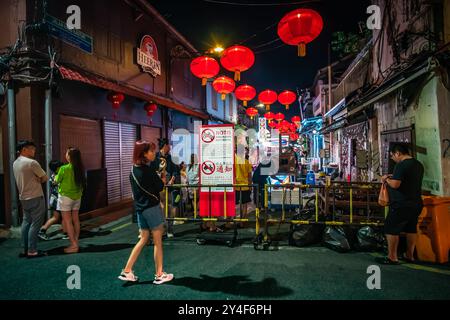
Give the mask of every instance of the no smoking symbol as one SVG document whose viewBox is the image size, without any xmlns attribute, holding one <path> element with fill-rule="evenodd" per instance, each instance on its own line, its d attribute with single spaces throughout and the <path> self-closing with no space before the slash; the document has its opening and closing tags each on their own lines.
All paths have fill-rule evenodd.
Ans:
<svg viewBox="0 0 450 320">
<path fill-rule="evenodd" d="M 210 143 L 211 142 L 215 139 L 215 135 L 213 131 L 209 129 L 207 129 L 202 132 L 202 141 L 206 143 Z"/>
<path fill-rule="evenodd" d="M 202 172 L 206 175 L 210 175 L 215 172 L 215 164 L 213 162 L 209 161 L 205 161 L 202 166 Z"/>
</svg>

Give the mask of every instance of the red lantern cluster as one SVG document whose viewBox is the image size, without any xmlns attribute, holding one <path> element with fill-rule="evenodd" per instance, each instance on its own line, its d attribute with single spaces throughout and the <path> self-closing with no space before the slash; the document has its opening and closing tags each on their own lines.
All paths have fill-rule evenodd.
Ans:
<svg viewBox="0 0 450 320">
<path fill-rule="evenodd" d="M 254 64 L 255 58 L 254 53 L 248 48 L 244 46 L 236 45 L 228 48 L 223 51 L 220 61 L 222 65 L 225 69 L 229 71 L 234 72 L 234 81 L 240 81 L 240 73 L 247 70 Z"/>
<path fill-rule="evenodd" d="M 201 56 L 196 58 L 191 62 L 190 67 L 191 72 L 197 77 L 202 79 L 202 86 L 205 86 L 208 78 L 213 78 L 219 73 L 220 67 L 217 61 L 213 58 L 205 56 Z"/>
<path fill-rule="evenodd" d="M 278 97 L 276 92 L 268 89 L 263 91 L 258 95 L 258 100 L 263 104 L 266 106 L 266 111 L 270 111 L 270 105 L 276 102 Z"/>
<path fill-rule="evenodd" d="M 252 107 L 246 109 L 246 114 L 251 118 L 249 119 L 253 120 L 254 116 L 258 115 L 258 110 L 256 108 Z"/>
<path fill-rule="evenodd" d="M 290 138 L 293 142 L 294 141 L 298 140 L 299 137 L 297 133 L 292 133 L 290 134 Z"/>
<path fill-rule="evenodd" d="M 249 85 L 245 84 L 245 85 L 238 86 L 235 90 L 235 94 L 236 98 L 242 101 L 244 106 L 247 106 L 247 102 L 251 100 L 256 96 L 256 92 L 255 88 Z"/>
<path fill-rule="evenodd" d="M 226 95 L 227 94 L 232 93 L 235 88 L 235 83 L 231 78 L 224 76 L 218 77 L 220 78 L 215 79 L 213 83 L 213 87 L 215 91 L 221 94 L 221 99 L 225 101 Z"/>
<path fill-rule="evenodd" d="M 278 95 L 278 99 L 279 103 L 285 106 L 287 111 L 289 109 L 289 105 L 293 103 L 295 101 L 297 97 L 295 93 L 291 91 L 287 90 L 284 91 Z"/>
<path fill-rule="evenodd" d="M 278 25 L 278 35 L 284 43 L 298 46 L 298 55 L 302 57 L 306 55 L 306 44 L 315 39 L 321 32 L 323 28 L 323 21 L 321 16 L 316 11 L 309 9 L 297 9 L 286 14 L 281 20 Z"/>
<path fill-rule="evenodd" d="M 268 123 L 269 127 L 273 128 L 271 129 L 277 128 L 278 125 L 277 124 L 275 121 L 271 121 Z"/>
</svg>

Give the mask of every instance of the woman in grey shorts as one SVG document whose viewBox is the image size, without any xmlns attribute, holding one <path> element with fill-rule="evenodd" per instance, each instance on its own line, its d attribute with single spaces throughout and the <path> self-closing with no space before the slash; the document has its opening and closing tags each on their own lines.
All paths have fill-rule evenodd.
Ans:
<svg viewBox="0 0 450 320">
<path fill-rule="evenodd" d="M 130 175 L 130 179 L 140 233 L 140 239 L 133 249 L 129 258 L 127 264 L 120 274 L 119 279 L 126 281 L 137 281 L 138 277 L 134 273 L 132 269 L 143 248 L 144 248 L 150 236 L 150 231 L 152 232 L 154 247 L 155 276 L 153 284 L 161 284 L 167 282 L 173 279 L 173 274 L 166 273 L 163 269 L 163 256 L 162 237 L 164 230 L 165 219 L 160 204 L 160 199 L 159 194 L 163 189 L 165 181 L 165 176 L 159 177 L 154 169 L 147 164 L 155 159 L 155 144 L 140 140 L 135 143 L 133 158 L 133 165 Z"/>
</svg>

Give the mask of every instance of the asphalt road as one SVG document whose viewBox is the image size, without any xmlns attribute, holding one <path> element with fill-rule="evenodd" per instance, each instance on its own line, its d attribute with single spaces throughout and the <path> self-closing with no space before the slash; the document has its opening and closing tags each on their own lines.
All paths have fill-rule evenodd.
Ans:
<svg viewBox="0 0 450 320">
<path fill-rule="evenodd" d="M 175 238 L 164 241 L 164 252 L 165 270 L 175 274 L 173 282 L 158 286 L 152 284 L 154 271 L 152 246 L 147 247 L 136 264 L 135 272 L 141 278 L 137 284 L 124 283 L 117 278 L 126 261 L 133 246 L 137 240 L 137 225 L 125 221 L 109 230 L 84 234 L 79 254 L 65 255 L 62 250 L 67 240 L 40 241 L 40 249 L 49 250 L 49 256 L 35 259 L 17 258 L 21 248 L 20 239 L 9 239 L 0 243 L 0 266 L 4 272 L 0 272 L 0 299 L 39 299 L 95 300 L 99 299 L 154 300 L 225 300 L 230 299 L 245 300 L 262 299 L 266 300 L 329 299 L 450 299 L 450 265 L 404 264 L 397 266 L 380 266 L 380 289 L 368 290 L 367 279 L 372 275 L 367 273 L 368 267 L 376 264 L 373 256 L 382 254 L 355 252 L 341 254 L 319 246 L 303 248 L 290 247 L 283 241 L 269 251 L 254 250 L 252 242 L 254 229 L 239 230 L 239 243 L 231 248 L 221 244 L 198 245 L 195 239 L 199 227 L 193 224 L 175 226 Z M 67 273 L 69 266 L 79 266 L 81 289 L 69 289 L 66 282 L 74 273 Z"/>
</svg>

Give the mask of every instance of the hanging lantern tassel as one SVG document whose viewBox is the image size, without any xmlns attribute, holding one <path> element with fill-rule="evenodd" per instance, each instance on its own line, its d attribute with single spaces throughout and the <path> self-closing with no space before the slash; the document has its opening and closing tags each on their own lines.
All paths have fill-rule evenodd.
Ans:
<svg viewBox="0 0 450 320">
<path fill-rule="evenodd" d="M 226 99 L 226 95 L 227 94 L 223 93 L 221 95 L 221 100 L 225 100 Z"/>
<path fill-rule="evenodd" d="M 306 55 L 306 44 L 303 42 L 302 42 L 298 44 L 298 56 L 301 57 L 305 57 Z"/>
<path fill-rule="evenodd" d="M 236 70 L 234 76 L 234 80 L 236 81 L 240 81 L 240 71 L 238 70 Z"/>
<path fill-rule="evenodd" d="M 270 111 L 270 106 L 271 105 L 267 104 L 264 106 L 266 107 L 266 111 Z"/>
<path fill-rule="evenodd" d="M 287 104 L 285 106 L 287 111 L 288 109 L 289 111 L 289 105 Z"/>
<path fill-rule="evenodd" d="M 247 101 L 245 99 L 243 102 L 243 106 L 247 107 L 245 106 L 247 106 Z"/>
<path fill-rule="evenodd" d="M 207 82 L 207 78 L 202 78 L 202 86 L 206 86 Z"/>
</svg>

